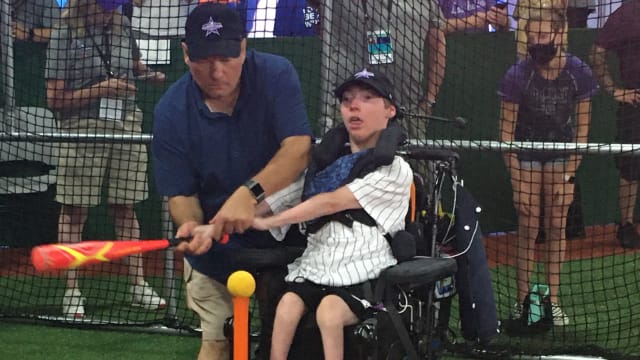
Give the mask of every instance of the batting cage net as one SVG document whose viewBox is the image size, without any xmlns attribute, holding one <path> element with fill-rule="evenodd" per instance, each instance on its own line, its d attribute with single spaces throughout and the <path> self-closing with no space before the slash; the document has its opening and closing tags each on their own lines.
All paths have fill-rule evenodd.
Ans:
<svg viewBox="0 0 640 360">
<path fill-rule="evenodd" d="M 445 347 L 449 353 L 494 358 L 520 355 L 571 354 L 640 359 L 640 274 L 638 270 L 640 239 L 636 210 L 640 163 L 635 156 L 640 142 L 640 0 L 581 0 L 240 0 L 224 1 L 246 20 L 247 48 L 283 56 L 296 67 L 313 133 L 319 137 L 341 122 L 341 101 L 334 95 L 335 86 L 351 76 L 366 80 L 383 72 L 395 85 L 391 99 L 408 134 L 408 144 L 456 151 L 460 156 L 457 173 L 482 208 L 480 222 L 486 256 L 474 265 L 489 268 L 492 286 L 474 290 L 476 296 L 493 295 L 500 330 L 482 340 L 464 335 L 468 320 L 459 315 L 457 300 L 452 302 Z M 133 327 L 198 335 L 199 319 L 186 305 L 182 255 L 167 248 L 108 261 L 108 250 L 118 242 L 104 244 L 91 254 L 66 249 L 72 261 L 58 269 L 36 271 L 29 256 L 34 246 L 95 241 L 170 239 L 175 235 L 166 200 L 158 192 L 151 146 L 155 106 L 166 90 L 190 71 L 184 27 L 188 14 L 198 5 L 196 0 L 0 0 L 0 314 L 2 318 L 96 327 Z M 413 168 L 429 181 L 434 164 L 411 162 Z M 442 218 L 453 212 L 448 189 L 443 190 Z M 218 32 L 213 18 L 200 31 Z M 225 144 L 211 144 L 211 153 L 225 149 Z M 257 333 L 261 324 L 255 315 L 251 325 Z"/>
</svg>

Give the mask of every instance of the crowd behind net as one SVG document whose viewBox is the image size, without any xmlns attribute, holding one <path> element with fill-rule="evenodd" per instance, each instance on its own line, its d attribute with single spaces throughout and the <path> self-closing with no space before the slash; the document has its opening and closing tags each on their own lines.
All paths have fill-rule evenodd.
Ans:
<svg viewBox="0 0 640 360">
<path fill-rule="evenodd" d="M 640 0 L 525 0 L 505 2 L 490 0 L 242 0 L 232 5 L 247 18 L 248 46 L 287 57 L 296 67 L 304 91 L 309 118 L 318 137 L 337 122 L 336 104 L 332 91 L 337 82 L 362 69 L 381 70 L 394 80 L 398 99 L 406 113 L 402 120 L 414 143 L 457 150 L 461 156 L 459 175 L 483 207 L 482 225 L 499 316 L 504 326 L 492 345 L 503 354 L 579 354 L 640 359 L 640 274 L 635 210 L 637 185 L 633 142 L 640 139 L 638 102 L 640 85 L 640 30 L 634 23 L 640 16 Z M 183 302 L 182 259 L 171 251 L 160 251 L 123 261 L 87 267 L 70 275 L 64 272 L 37 273 L 29 262 L 28 253 L 34 245 L 84 239 L 160 239 L 173 235 L 164 203 L 155 190 L 151 163 L 146 160 L 156 102 L 167 88 L 187 71 L 180 44 L 185 19 L 197 0 L 141 0 L 115 10 L 123 31 L 111 34 L 120 42 L 130 42 L 135 50 L 122 54 L 116 46 L 109 56 L 124 72 L 116 75 L 135 86 L 135 96 L 124 98 L 126 121 L 95 121 L 80 126 L 73 120 L 99 110 L 95 100 L 69 111 L 51 99 L 51 80 L 67 77 L 66 88 L 83 88 L 98 83 L 102 65 L 82 61 L 92 43 L 61 51 L 48 50 L 60 25 L 79 24 L 74 7 L 93 5 L 93 0 L 0 0 L 0 317 L 51 322 L 77 326 L 141 327 L 191 332 L 199 323 Z M 108 207 L 109 192 L 89 194 L 67 190 L 68 195 L 86 200 L 91 206 L 79 209 L 61 206 L 56 197 L 60 190 L 59 154 L 76 149 L 101 155 L 108 148 L 138 159 L 141 165 L 138 175 L 127 180 L 120 191 L 135 198 L 136 207 Z M 505 327 L 522 297 L 535 284 L 550 285 L 552 301 L 562 307 L 561 325 L 539 334 L 515 334 Z M 130 284 L 142 279 L 167 303 L 133 308 Z M 62 310 L 67 288 L 78 286 L 86 300 L 84 318 L 68 317 Z M 566 56 L 544 63 L 545 46 L 529 52 L 529 45 L 555 43 Z M 455 310 L 450 325 L 453 339 L 458 341 L 458 318 Z M 61 213 L 86 222 L 85 227 L 64 222 Z M 622 178 L 616 165 L 622 154 L 627 176 Z M 536 73 L 534 62 L 539 60 L 546 70 Z M 163 72 L 167 78 L 160 82 L 153 72 Z M 120 165 L 130 167 L 129 156 Z M 58 43 L 69 40 L 60 34 Z"/>
</svg>

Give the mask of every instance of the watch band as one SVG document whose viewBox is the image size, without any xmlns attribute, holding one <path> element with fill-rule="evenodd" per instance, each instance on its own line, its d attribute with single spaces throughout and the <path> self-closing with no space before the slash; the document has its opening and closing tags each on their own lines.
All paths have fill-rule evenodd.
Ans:
<svg viewBox="0 0 640 360">
<path fill-rule="evenodd" d="M 264 190 L 260 184 L 256 181 L 254 179 L 250 179 L 244 183 L 244 187 L 245 185 L 252 193 L 258 203 L 259 203 L 265 198 L 265 194 Z"/>
<path fill-rule="evenodd" d="M 30 28 L 29 31 L 28 35 L 28 39 L 29 41 L 33 41 L 35 36 L 35 32 L 34 28 Z"/>
</svg>

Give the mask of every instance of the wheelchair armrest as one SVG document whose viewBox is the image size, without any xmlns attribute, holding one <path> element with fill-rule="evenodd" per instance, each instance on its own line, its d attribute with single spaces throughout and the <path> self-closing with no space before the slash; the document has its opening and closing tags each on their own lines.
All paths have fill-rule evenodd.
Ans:
<svg viewBox="0 0 640 360">
<path fill-rule="evenodd" d="M 416 258 L 412 260 L 403 262 L 388 268 L 383 271 L 378 279 L 374 296 L 374 301 L 381 301 L 385 291 L 390 285 L 411 284 L 430 284 L 448 276 L 455 274 L 457 270 L 457 264 L 455 260 L 450 258 Z"/>
<path fill-rule="evenodd" d="M 282 267 L 287 265 L 292 262 L 302 254 L 305 248 L 301 247 L 290 247 L 286 246 L 284 247 L 268 248 L 264 249 L 254 248 L 246 248 L 234 250 L 234 259 L 240 266 L 252 269 L 259 270 L 272 267 Z"/>
<path fill-rule="evenodd" d="M 425 146 L 419 145 L 412 145 L 403 147 L 398 150 L 398 154 L 413 159 L 427 161 L 445 161 L 454 164 L 458 162 L 459 158 L 459 154 L 454 151 L 446 149 L 430 148 Z"/>
</svg>

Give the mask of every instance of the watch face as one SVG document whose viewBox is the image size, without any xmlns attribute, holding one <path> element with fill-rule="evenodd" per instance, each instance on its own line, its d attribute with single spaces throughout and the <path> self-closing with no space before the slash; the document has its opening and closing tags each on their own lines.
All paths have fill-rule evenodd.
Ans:
<svg viewBox="0 0 640 360">
<path fill-rule="evenodd" d="M 254 196 L 258 202 L 259 202 L 264 199 L 265 195 L 264 191 L 261 185 L 256 181 L 252 179 L 250 179 L 243 185 L 247 186 Z"/>
</svg>

